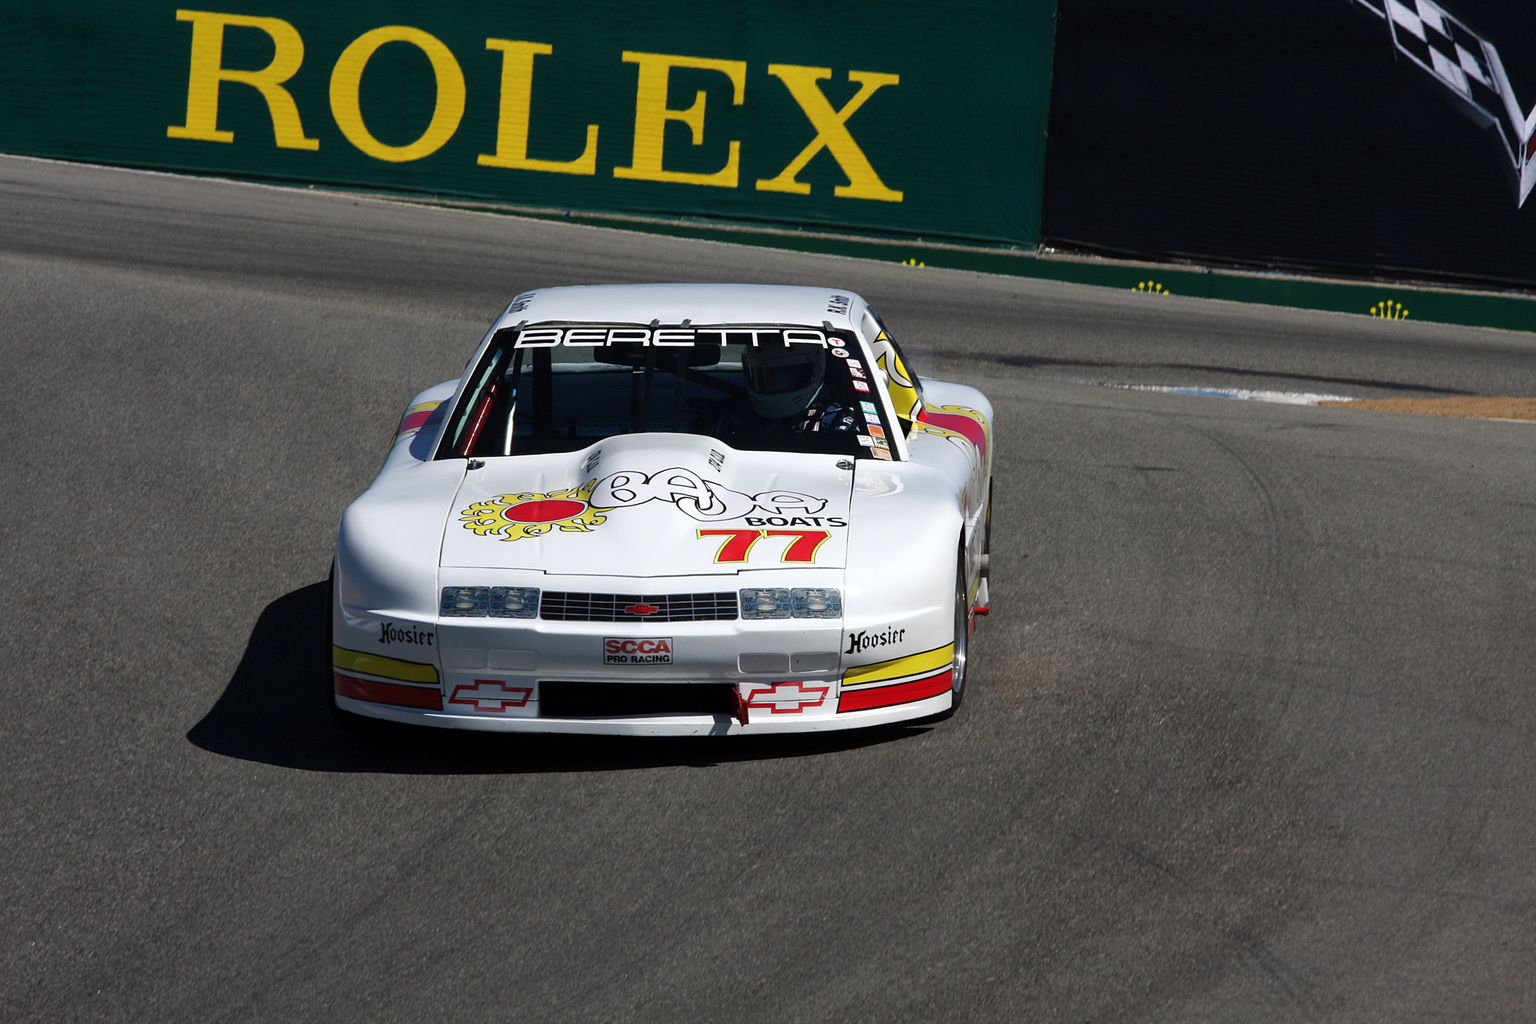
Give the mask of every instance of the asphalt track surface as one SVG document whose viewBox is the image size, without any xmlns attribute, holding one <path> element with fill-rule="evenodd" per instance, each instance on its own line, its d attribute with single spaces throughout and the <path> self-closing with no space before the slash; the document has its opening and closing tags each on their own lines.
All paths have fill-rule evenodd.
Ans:
<svg viewBox="0 0 1536 1024">
<path fill-rule="evenodd" d="M 1099 383 L 1189 384 L 1357 395 L 1536 394 L 1536 337 L 1219 303 L 786 253 L 262 187 L 6 159 L 0 160 L 0 350 L 5 379 L 0 757 L 0 1019 L 8 1021 L 1528 1021 L 1536 1017 L 1536 426 L 1120 391 Z M 520 290 L 543 285 L 657 280 L 835 284 L 868 296 L 934 374 L 980 385 L 998 405 L 993 613 L 976 638 L 968 705 L 942 725 L 794 742 L 503 740 L 443 734 L 362 740 L 333 729 L 324 706 L 322 591 L 338 514 L 372 477 L 404 401 L 419 388 L 456 375 L 487 323 Z"/>
</svg>

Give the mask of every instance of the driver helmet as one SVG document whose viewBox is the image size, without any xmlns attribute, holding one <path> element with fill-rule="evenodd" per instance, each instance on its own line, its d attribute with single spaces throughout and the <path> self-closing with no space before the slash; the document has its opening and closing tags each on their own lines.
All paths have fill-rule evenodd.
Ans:
<svg viewBox="0 0 1536 1024">
<path fill-rule="evenodd" d="M 752 346 L 744 353 L 743 364 L 750 402 L 758 416 L 775 419 L 802 413 L 823 384 L 825 355 L 820 347 L 781 344 L 761 347 Z"/>
</svg>

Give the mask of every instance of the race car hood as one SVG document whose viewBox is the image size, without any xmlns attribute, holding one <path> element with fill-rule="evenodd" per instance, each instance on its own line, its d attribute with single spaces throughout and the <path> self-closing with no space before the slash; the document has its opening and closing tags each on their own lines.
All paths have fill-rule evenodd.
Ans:
<svg viewBox="0 0 1536 1024">
<path fill-rule="evenodd" d="M 645 434 L 613 437 L 578 452 L 488 459 L 465 474 L 444 529 L 441 562 L 444 567 L 532 569 L 552 574 L 648 577 L 733 574 L 746 569 L 845 567 L 853 465 L 840 456 L 735 450 L 713 438 L 684 434 Z"/>
</svg>

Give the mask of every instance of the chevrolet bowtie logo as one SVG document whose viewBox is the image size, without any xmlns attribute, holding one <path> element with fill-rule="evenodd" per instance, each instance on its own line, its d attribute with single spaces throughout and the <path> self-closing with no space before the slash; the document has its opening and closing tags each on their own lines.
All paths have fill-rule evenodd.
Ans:
<svg viewBox="0 0 1536 1024">
<path fill-rule="evenodd" d="M 773 714 L 801 713 L 805 708 L 821 706 L 830 688 L 825 686 L 808 686 L 800 682 L 782 682 L 769 687 L 752 689 L 743 701 L 747 709 L 767 709 Z"/>
<path fill-rule="evenodd" d="M 505 712 L 508 707 L 526 707 L 534 689 L 528 686 L 510 686 L 499 680 L 480 679 L 475 681 L 474 686 L 460 685 L 455 687 L 448 703 L 469 705 L 482 712 Z"/>
<path fill-rule="evenodd" d="M 655 613 L 661 610 L 658 606 L 642 603 L 626 606 L 621 610 L 626 614 L 642 616 L 647 616 Z"/>
</svg>

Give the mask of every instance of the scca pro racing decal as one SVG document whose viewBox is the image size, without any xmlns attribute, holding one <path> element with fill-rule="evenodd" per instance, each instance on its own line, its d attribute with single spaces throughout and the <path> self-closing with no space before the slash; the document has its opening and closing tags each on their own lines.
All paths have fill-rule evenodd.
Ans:
<svg viewBox="0 0 1536 1024">
<path fill-rule="evenodd" d="M 628 665 L 673 664 L 672 638 L 610 638 L 604 638 L 604 665 Z"/>
<path fill-rule="evenodd" d="M 787 490 L 769 490 L 749 495 L 707 480 L 688 469 L 676 467 L 649 474 L 636 471 L 620 471 L 576 488 L 540 493 L 503 494 L 474 504 L 460 513 L 463 526 L 481 536 L 496 536 L 507 541 L 546 534 L 557 528 L 564 532 L 587 532 L 607 521 L 606 512 L 656 501 L 667 502 L 695 521 L 712 522 L 740 519 L 756 512 L 790 521 L 845 526 L 844 519 L 817 518 L 829 499 Z"/>
</svg>

